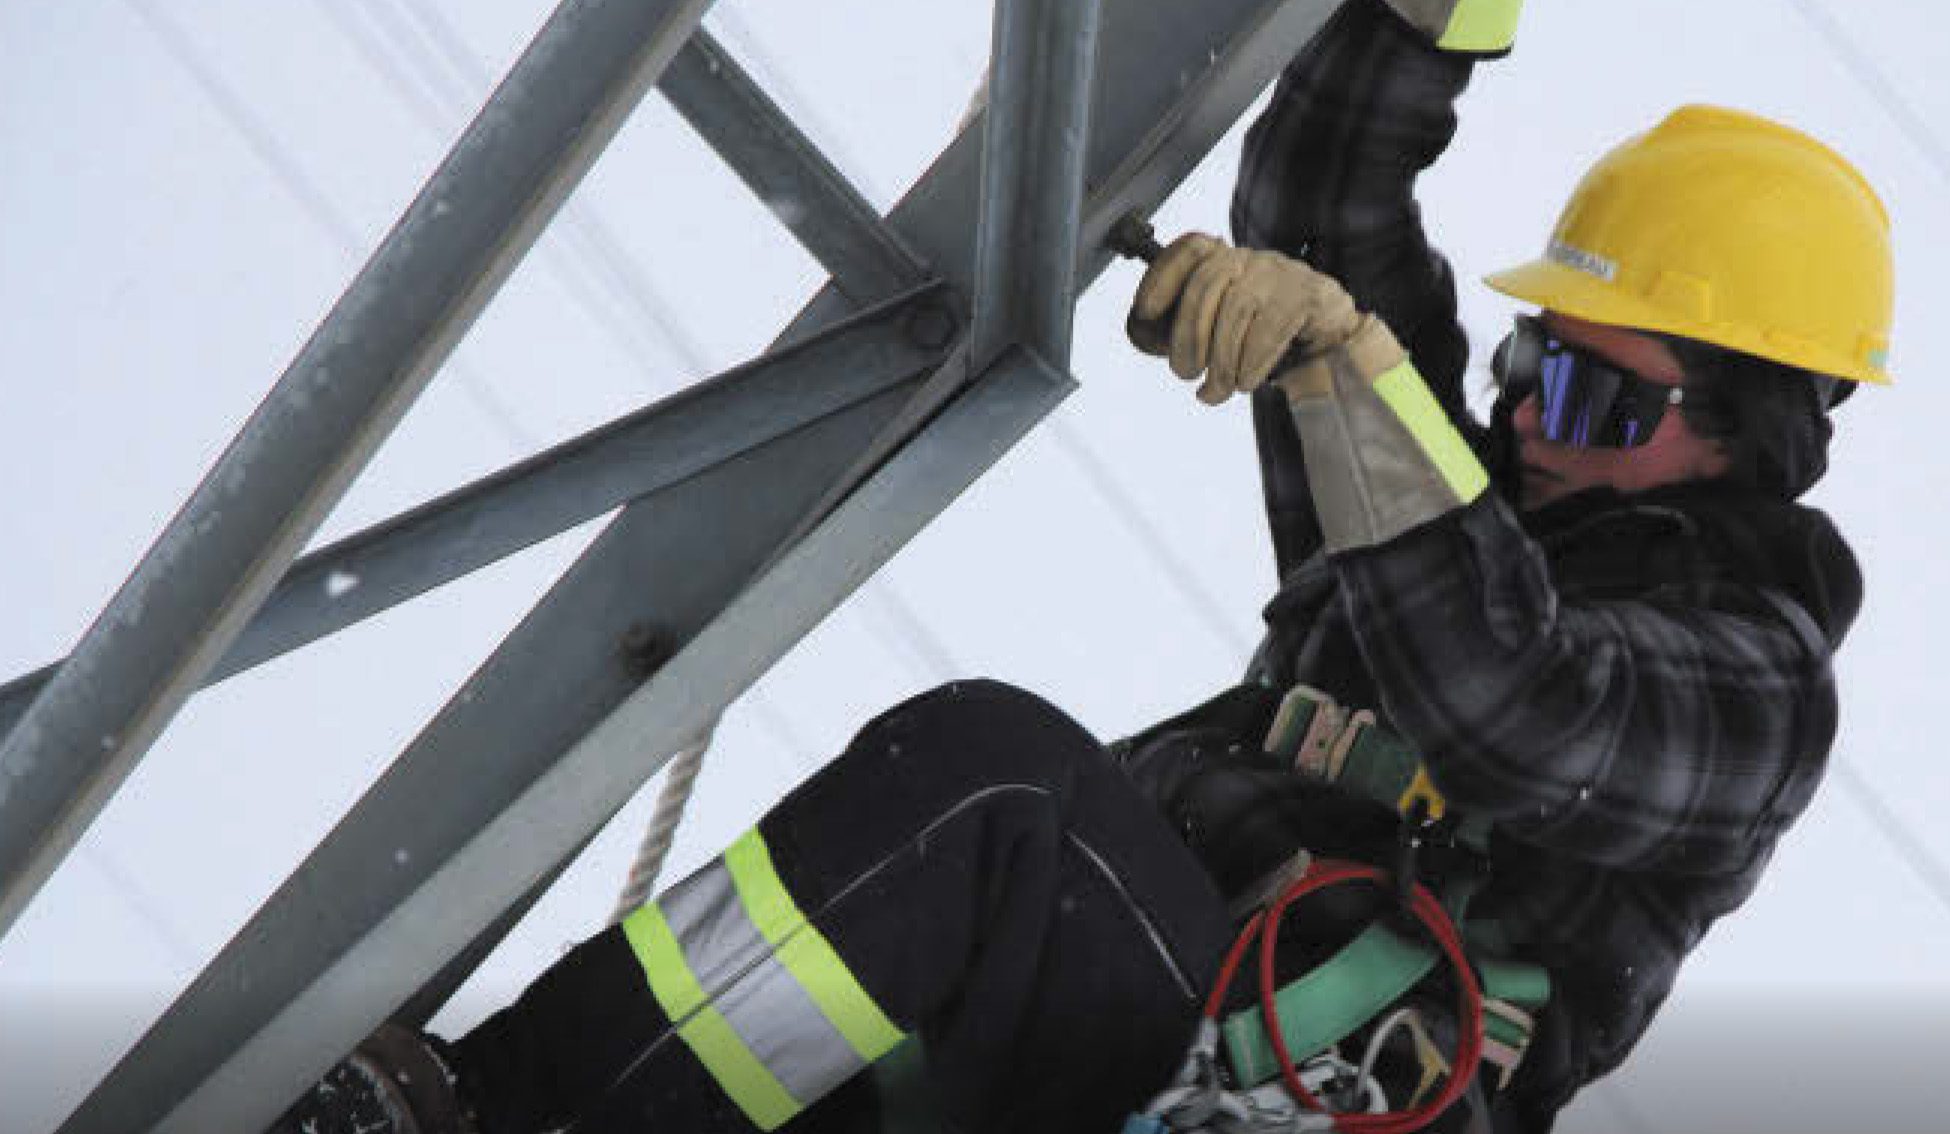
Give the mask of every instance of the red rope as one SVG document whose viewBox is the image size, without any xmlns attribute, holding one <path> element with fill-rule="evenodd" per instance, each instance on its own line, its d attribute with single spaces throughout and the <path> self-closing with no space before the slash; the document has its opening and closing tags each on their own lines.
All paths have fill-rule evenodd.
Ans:
<svg viewBox="0 0 1950 1134">
<path fill-rule="evenodd" d="M 1374 866 L 1319 858 L 1263 912 L 1255 915 L 1242 930 L 1224 961 L 1205 1008 L 1205 1016 L 1217 1021 L 1227 991 L 1252 941 L 1259 938 L 1262 1020 L 1288 1090 L 1309 1109 L 1326 1113 L 1327 1107 L 1303 1085 L 1280 1028 L 1276 997 L 1275 960 L 1279 926 L 1287 907 L 1302 897 L 1333 885 L 1361 881 L 1384 887 L 1391 885 L 1390 874 Z M 1458 973 L 1459 1037 L 1453 1065 L 1441 1093 L 1422 1107 L 1378 1114 L 1336 1113 L 1336 1125 L 1346 1134 L 1410 1134 L 1432 1122 L 1461 1096 L 1479 1069 L 1483 1021 L 1483 995 L 1466 955 L 1459 931 L 1437 899 L 1418 882 L 1411 890 L 1410 910 L 1427 928 Z"/>
</svg>

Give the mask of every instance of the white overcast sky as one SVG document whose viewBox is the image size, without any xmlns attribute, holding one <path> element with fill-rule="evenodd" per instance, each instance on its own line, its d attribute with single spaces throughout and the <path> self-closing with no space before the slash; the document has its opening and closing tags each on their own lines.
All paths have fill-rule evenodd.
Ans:
<svg viewBox="0 0 1950 1134">
<path fill-rule="evenodd" d="M 1873 1128 L 1950 1104 L 1924 1049 L 1950 1038 L 1950 834 L 1939 677 L 1950 627 L 1938 533 L 1947 465 L 1938 410 L 1950 417 L 1939 249 L 1950 245 L 1950 107 L 1941 6 L 1895 0 L 1533 1 L 1517 55 L 1479 74 L 1457 146 L 1423 186 L 1432 229 L 1459 266 L 1479 363 L 1512 310 L 1474 278 L 1535 253 L 1580 169 L 1682 101 L 1724 102 L 1784 118 L 1841 148 L 1880 186 L 1894 219 L 1900 276 L 1893 391 L 1869 391 L 1842 411 L 1834 471 L 1811 500 L 1835 515 L 1865 561 L 1868 603 L 1840 661 L 1845 713 L 1834 773 L 1748 908 L 1711 934 L 1634 1065 L 1571 1112 L 1565 1130 Z M 229 440 L 550 9 L 541 0 L 0 0 L 0 594 L 0 680 L 63 656 Z M 698 864 L 886 704 L 954 676 L 988 674 L 1039 690 L 1108 738 L 1200 700 L 1240 672 L 1272 581 L 1244 407 L 1210 411 L 1120 339 L 1133 270 L 1116 266 L 1079 305 L 1074 369 L 1083 389 L 775 671 L 727 718 L 670 869 Z M 0 1134 L 49 1132 L 312 846 L 585 544 L 593 526 L 204 694 L 183 713 L 0 949 Z M 320 539 L 346 534 L 754 355 L 820 282 L 812 263 L 653 94 L 330 521 Z M 890 206 L 950 134 L 988 51 L 988 5 L 970 0 L 725 0 L 709 24 L 878 206 Z M 647 816 L 648 795 L 622 814 L 440 1021 L 461 1029 L 604 919 Z M 1159 214 L 1161 230 L 1224 229 L 1237 132 Z M 1820 1073 L 1781 1081 L 1819 1049 Z"/>
</svg>

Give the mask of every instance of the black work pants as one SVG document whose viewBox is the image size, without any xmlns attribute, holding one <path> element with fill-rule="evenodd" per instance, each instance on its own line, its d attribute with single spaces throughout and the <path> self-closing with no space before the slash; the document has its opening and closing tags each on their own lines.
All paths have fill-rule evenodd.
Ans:
<svg viewBox="0 0 1950 1134">
<path fill-rule="evenodd" d="M 1220 899 L 1198 862 L 1083 728 L 1032 695 L 992 682 L 964 682 L 907 701 L 867 725 L 844 753 L 767 814 L 758 826 L 786 890 L 889 1019 L 922 1038 L 935 1108 L 959 1129 L 1106 1132 L 1165 1083 L 1185 1053 L 1201 1001 L 1231 931 Z M 452 1046 L 462 1085 L 488 1134 L 525 1134 L 565 1126 L 582 1134 L 753 1129 L 679 1037 L 646 984 L 645 971 L 620 930 L 611 928 L 564 956 L 517 1000 Z"/>
</svg>

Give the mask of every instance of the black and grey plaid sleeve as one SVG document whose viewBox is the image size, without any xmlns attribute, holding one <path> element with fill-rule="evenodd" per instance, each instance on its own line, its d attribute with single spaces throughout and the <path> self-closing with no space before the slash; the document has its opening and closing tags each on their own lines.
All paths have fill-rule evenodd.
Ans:
<svg viewBox="0 0 1950 1134">
<path fill-rule="evenodd" d="M 1828 643 L 1810 617 L 1780 592 L 1725 583 L 1659 591 L 1647 599 L 1579 604 L 1562 600 L 1542 556 L 1503 501 L 1486 498 L 1378 548 L 1336 557 L 1355 631 L 1393 724 L 1421 748 L 1437 785 L 1459 809 L 1492 817 L 1519 839 L 1602 865 L 1708 875 L 1745 869 L 1806 805 L 1819 778 L 1838 722 Z"/>
<path fill-rule="evenodd" d="M 1445 151 L 1457 128 L 1455 105 L 1471 76 L 1471 60 L 1436 50 L 1377 0 L 1348 0 L 1283 74 L 1268 106 L 1248 132 L 1230 214 L 1235 242 L 1296 256 L 1342 283 L 1363 309 L 1380 316 L 1415 359 L 1416 365 L 1452 415 L 1464 417 L 1461 385 L 1468 347 L 1456 318 L 1455 288 L 1448 264 L 1430 245 L 1414 195 L 1415 179 Z"/>
<path fill-rule="evenodd" d="M 1247 133 L 1231 211 L 1233 238 L 1241 246 L 1273 249 L 1303 260 L 1340 281 L 1363 309 L 1379 315 L 1412 355 L 1421 374 L 1466 437 L 1482 448 L 1482 433 L 1467 413 L 1463 385 L 1469 346 L 1456 316 L 1455 286 L 1448 264 L 1430 245 L 1414 195 L 1415 178 L 1445 150 L 1457 126 L 1454 104 L 1468 82 L 1470 60 L 1436 51 L 1378 0 L 1348 0 L 1283 73 L 1269 104 Z M 1254 394 L 1252 407 L 1272 539 L 1282 576 L 1322 544 L 1297 436 L 1282 393 L 1270 386 Z"/>
</svg>

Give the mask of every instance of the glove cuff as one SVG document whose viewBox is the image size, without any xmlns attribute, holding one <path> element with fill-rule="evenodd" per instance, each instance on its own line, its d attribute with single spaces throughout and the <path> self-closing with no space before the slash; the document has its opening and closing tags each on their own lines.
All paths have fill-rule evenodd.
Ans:
<svg viewBox="0 0 1950 1134">
<path fill-rule="evenodd" d="M 1407 353 L 1384 322 L 1372 314 L 1360 314 L 1353 329 L 1336 348 L 1309 359 L 1275 377 L 1273 382 L 1282 388 L 1290 401 L 1330 396 L 1333 389 L 1334 359 L 1343 358 L 1356 374 L 1371 382 L 1408 359 Z"/>
<path fill-rule="evenodd" d="M 1406 356 L 1392 366 L 1375 376 L 1358 361 L 1352 343 L 1314 363 L 1328 380 L 1325 394 L 1297 394 L 1288 386 L 1290 410 L 1301 440 L 1316 512 L 1328 554 L 1379 545 L 1475 500 L 1489 487 L 1488 475 Z"/>
</svg>

